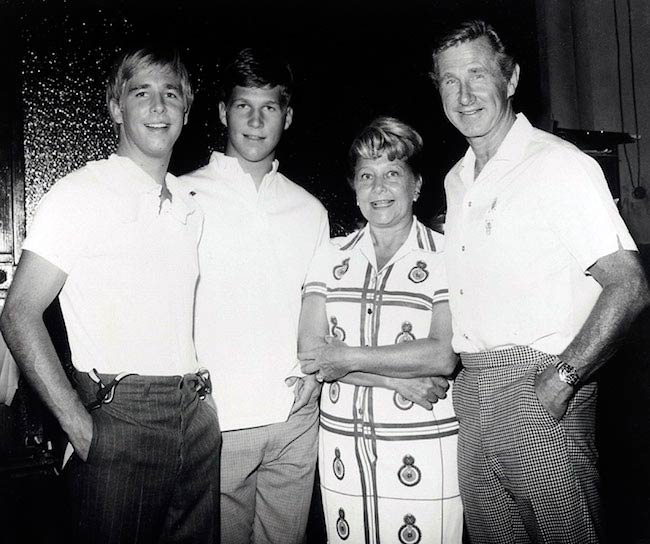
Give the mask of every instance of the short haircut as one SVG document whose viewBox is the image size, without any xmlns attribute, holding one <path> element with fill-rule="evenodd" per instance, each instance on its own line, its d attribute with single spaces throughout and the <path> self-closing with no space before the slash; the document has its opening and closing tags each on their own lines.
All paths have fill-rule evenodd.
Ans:
<svg viewBox="0 0 650 544">
<path fill-rule="evenodd" d="M 110 112 L 110 101 L 115 100 L 118 104 L 122 97 L 127 82 L 140 70 L 155 67 L 163 70 L 167 70 L 179 78 L 182 93 L 185 104 L 185 111 L 190 110 L 194 97 L 188 72 L 176 49 L 169 47 L 147 46 L 129 49 L 118 56 L 114 62 L 107 80 L 106 95 L 106 101 Z M 114 130 L 118 129 L 114 123 Z"/>
<path fill-rule="evenodd" d="M 252 88 L 269 88 L 280 87 L 281 106 L 285 107 L 289 105 L 293 89 L 293 75 L 290 67 L 286 61 L 270 50 L 263 50 L 251 48 L 247 48 L 240 51 L 224 69 L 222 73 L 221 98 L 224 103 L 228 103 L 236 86 Z"/>
<path fill-rule="evenodd" d="M 509 81 L 514 71 L 516 65 L 516 61 L 514 57 L 506 48 L 504 44 L 494 28 L 489 24 L 482 20 L 468 20 L 455 27 L 441 36 L 434 45 L 432 54 L 433 60 L 433 70 L 431 73 L 431 78 L 437 86 L 439 82 L 438 65 L 438 55 L 444 51 L 459 44 L 485 37 L 488 41 L 496 55 L 496 59 L 505 80 Z"/>
<path fill-rule="evenodd" d="M 387 116 L 380 116 L 374 120 L 359 133 L 352 143 L 348 153 L 350 171 L 348 181 L 353 186 L 357 161 L 361 159 L 376 159 L 385 154 L 389 160 L 402 160 L 409 166 L 415 176 L 421 176 L 421 153 L 423 146 L 423 141 L 419 133 L 407 124 L 395 118 Z"/>
</svg>

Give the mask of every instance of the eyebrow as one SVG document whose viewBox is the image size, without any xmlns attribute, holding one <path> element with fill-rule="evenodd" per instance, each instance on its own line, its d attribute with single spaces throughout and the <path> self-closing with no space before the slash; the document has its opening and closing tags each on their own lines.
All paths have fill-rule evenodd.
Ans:
<svg viewBox="0 0 650 544">
<path fill-rule="evenodd" d="M 151 85 L 146 83 L 142 83 L 144 84 L 133 84 L 129 85 L 127 91 L 130 92 L 143 89 L 147 89 L 151 87 Z"/>
<path fill-rule="evenodd" d="M 149 83 L 143 83 L 141 84 L 134 84 L 128 87 L 127 92 L 131 92 L 144 89 L 149 89 L 153 86 Z M 170 89 L 178 91 L 182 90 L 180 86 L 176 84 L 169 83 L 165 85 L 165 89 Z"/>
</svg>

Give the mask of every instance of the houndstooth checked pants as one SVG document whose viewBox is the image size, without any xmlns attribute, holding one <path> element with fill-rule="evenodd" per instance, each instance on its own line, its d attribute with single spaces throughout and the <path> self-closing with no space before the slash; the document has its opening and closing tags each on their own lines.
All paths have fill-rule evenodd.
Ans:
<svg viewBox="0 0 650 544">
<path fill-rule="evenodd" d="M 565 415 L 559 423 L 541 405 L 534 391 L 535 375 L 548 365 L 553 356 L 522 346 L 504 350 L 461 355 L 463 367 L 455 383 L 454 407 L 460 421 L 459 448 L 459 480 L 466 518 L 472 544 L 566 543 L 576 544 L 599 542 L 600 529 L 599 479 L 596 466 L 595 429 L 596 385 L 592 383 L 582 386 L 571 401 Z"/>
</svg>

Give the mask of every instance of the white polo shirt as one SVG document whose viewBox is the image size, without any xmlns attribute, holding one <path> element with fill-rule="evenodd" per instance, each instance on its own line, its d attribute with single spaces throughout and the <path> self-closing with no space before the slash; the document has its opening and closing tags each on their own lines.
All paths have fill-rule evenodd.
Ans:
<svg viewBox="0 0 650 544">
<path fill-rule="evenodd" d="M 297 338 L 301 301 L 301 289 L 317 246 L 330 237 L 327 214 L 320 201 L 276 171 L 279 164 L 274 160 L 272 171 L 265 176 L 258 191 L 251 176 L 242 170 L 237 159 L 213 152 L 209 164 L 182 179 L 194 191 L 205 216 L 204 232 L 199 246 L 200 276 L 196 300 L 195 339 L 199 363 L 211 371 L 214 396 L 218 408 L 221 429 L 225 431 L 265 425 L 286 420 L 293 402 L 293 390 L 284 383 L 289 375 L 301 375 L 297 358 Z"/>
<path fill-rule="evenodd" d="M 108 159 L 91 162 L 57 182 L 41 201 L 23 248 L 39 255 L 66 273 L 67 278 L 60 294 L 60 302 L 67 330 L 74 367 L 83 372 L 94 368 L 101 373 L 133 372 L 143 375 L 181 375 L 198 369 L 192 338 L 193 299 L 198 275 L 197 247 L 202 225 L 202 215 L 175 177 L 168 173 L 166 182 L 172 194 L 172 203 L 166 200 L 159 215 L 161 186 L 128 158 L 112 155 Z"/>
<path fill-rule="evenodd" d="M 526 345 L 551 354 L 560 354 L 580 330 L 601 292 L 601 286 L 586 272 L 597 260 L 618 250 L 620 244 L 624 249 L 635 250 L 635 245 L 616 208 L 599 165 L 591 158 L 566 141 L 533 127 L 523 114 L 519 116 L 494 156 L 474 180 L 475 156 L 471 147 L 445 178 L 448 209 L 445 228 L 446 248 L 445 253 L 454 331 L 453 346 L 456 352 L 473 352 Z"/>
</svg>

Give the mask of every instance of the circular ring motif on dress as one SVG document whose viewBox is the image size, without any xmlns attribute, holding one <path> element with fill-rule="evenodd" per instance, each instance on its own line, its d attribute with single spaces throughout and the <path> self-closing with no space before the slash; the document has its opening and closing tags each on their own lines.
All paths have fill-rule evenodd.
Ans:
<svg viewBox="0 0 650 544">
<path fill-rule="evenodd" d="M 333 382 L 329 384 L 329 398 L 330 400 L 333 404 L 338 402 L 340 394 L 340 386 L 338 382 Z"/>
<path fill-rule="evenodd" d="M 331 335 L 337 338 L 342 341 L 345 341 L 346 335 L 345 331 L 340 327 L 338 325 L 338 319 L 334 316 L 330 316 L 330 322 L 332 326 L 330 330 Z"/>
<path fill-rule="evenodd" d="M 335 449 L 335 457 L 333 461 L 333 470 L 335 477 L 339 480 L 343 480 L 345 473 L 345 467 L 341 459 L 340 449 L 337 446 Z"/>
<path fill-rule="evenodd" d="M 349 536 L 350 532 L 348 523 L 345 519 L 345 512 L 341 507 L 339 510 L 339 517 L 336 522 L 336 528 L 338 536 L 343 540 L 346 540 Z"/>
<path fill-rule="evenodd" d="M 403 464 L 398 473 L 398 478 L 403 485 L 410 487 L 417 485 L 421 480 L 421 471 L 414 463 L 414 458 L 410 455 L 405 455 L 403 459 Z"/>
<path fill-rule="evenodd" d="M 349 267 L 349 262 L 350 258 L 345 258 L 342 263 L 334 267 L 332 271 L 333 275 L 336 280 L 340 280 L 344 274 L 348 271 Z"/>
<path fill-rule="evenodd" d="M 395 344 L 398 344 L 404 342 L 415 340 L 415 337 L 412 333 L 412 324 L 408 321 L 404 321 L 401 326 L 401 332 L 396 336 L 395 340 Z"/>
<path fill-rule="evenodd" d="M 398 533 L 399 541 L 403 544 L 418 544 L 420 541 L 422 536 L 421 531 L 415 524 L 416 519 L 412 514 L 407 514 L 404 518 L 405 524 L 400 528 Z"/>
<path fill-rule="evenodd" d="M 399 393 L 395 392 L 393 396 L 393 399 L 395 406 L 401 410 L 407 410 L 411 408 L 414 404 L 413 402 L 407 399 Z"/>
<path fill-rule="evenodd" d="M 412 282 L 416 283 L 420 283 L 426 280 L 429 274 L 430 273 L 426 270 L 427 266 L 427 263 L 423 261 L 417 261 L 415 266 L 409 271 L 408 277 Z"/>
</svg>

